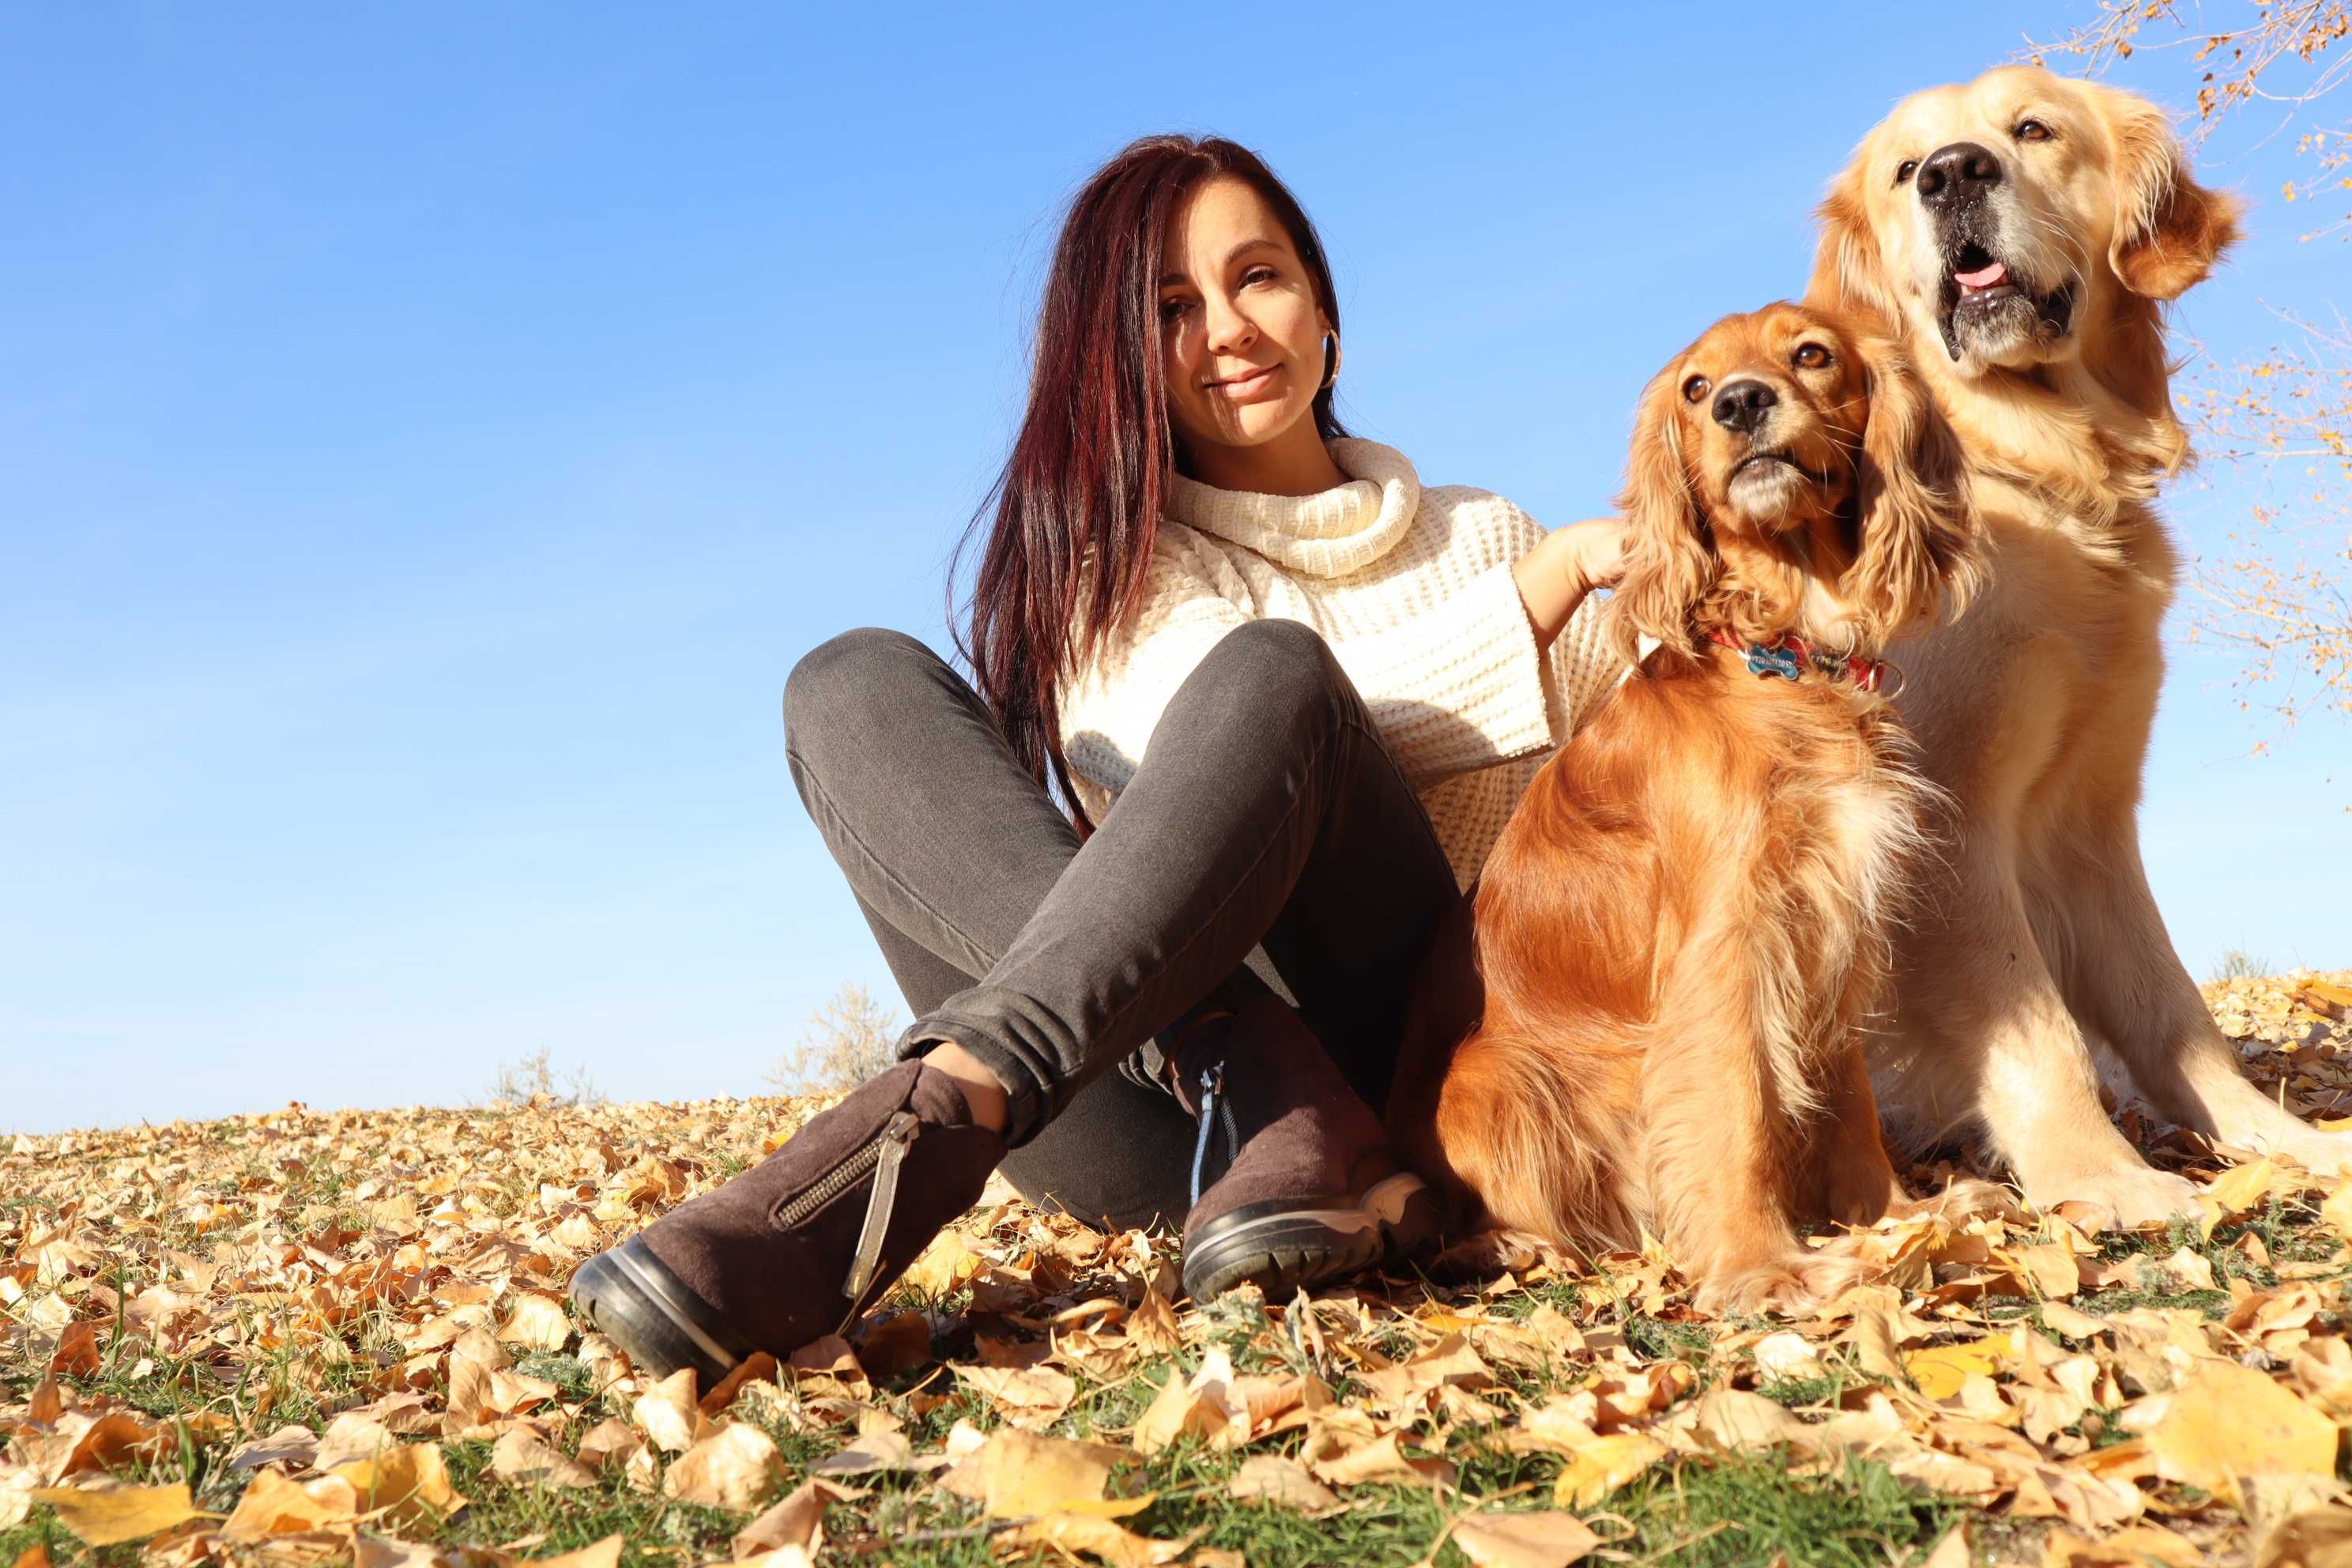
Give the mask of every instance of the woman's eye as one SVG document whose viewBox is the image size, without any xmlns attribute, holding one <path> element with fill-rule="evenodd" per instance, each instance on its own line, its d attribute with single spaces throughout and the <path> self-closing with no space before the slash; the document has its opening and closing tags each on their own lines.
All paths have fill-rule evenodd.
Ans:
<svg viewBox="0 0 2352 1568">
<path fill-rule="evenodd" d="M 1159 309 L 1160 321 L 1164 324 L 1172 324 L 1181 320 L 1190 308 L 1189 302 L 1181 300 L 1168 300 L 1161 302 Z"/>
<path fill-rule="evenodd" d="M 1258 266 L 1251 268 L 1244 274 L 1242 280 L 1244 286 L 1275 279 L 1278 276 L 1273 268 L 1265 266 Z"/>
<path fill-rule="evenodd" d="M 1706 376 L 1692 376 L 1684 384 L 1682 390 L 1686 402 L 1696 403 L 1705 396 L 1711 388 L 1711 382 Z"/>
<path fill-rule="evenodd" d="M 1895 172 L 1895 182 L 1897 185 L 1908 183 L 1918 166 L 1917 160 L 1906 160 L 1899 164 Z"/>
<path fill-rule="evenodd" d="M 1832 359 L 1826 349 L 1817 343 L 1808 342 L 1800 346 L 1795 352 L 1793 357 L 1794 363 L 1801 368 L 1816 369 L 1828 365 Z"/>
<path fill-rule="evenodd" d="M 2036 120 L 2028 119 L 2021 121 L 2016 126 L 2013 134 L 2020 142 L 2042 142 L 2053 139 L 2053 133 L 2046 124 Z"/>
</svg>

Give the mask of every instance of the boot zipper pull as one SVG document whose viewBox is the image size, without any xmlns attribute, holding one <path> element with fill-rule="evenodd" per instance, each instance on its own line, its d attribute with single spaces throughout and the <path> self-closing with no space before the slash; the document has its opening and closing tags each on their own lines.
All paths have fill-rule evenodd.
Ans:
<svg viewBox="0 0 2352 1568">
<path fill-rule="evenodd" d="M 851 1266 L 841 1293 L 851 1301 L 853 1317 L 880 1266 L 882 1247 L 892 1212 L 900 1167 L 922 1124 L 914 1113 L 902 1110 L 894 1115 L 880 1134 L 874 1171 L 874 1184 Z"/>
<path fill-rule="evenodd" d="M 1222 1063 L 1213 1063 L 1202 1069 L 1199 1079 L 1202 1096 L 1199 1111 L 1200 1125 L 1192 1171 L 1191 1199 L 1196 1205 L 1201 1196 L 1208 1147 L 1222 1086 L 1223 1071 Z M 1232 1137 L 1231 1114 L 1229 1109 L 1226 1113 L 1229 1141 Z"/>
</svg>

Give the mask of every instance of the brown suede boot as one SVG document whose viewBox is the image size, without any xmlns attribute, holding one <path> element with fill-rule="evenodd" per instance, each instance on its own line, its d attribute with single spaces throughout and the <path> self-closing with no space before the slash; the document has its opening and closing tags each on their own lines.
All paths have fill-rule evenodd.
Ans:
<svg viewBox="0 0 2352 1568">
<path fill-rule="evenodd" d="M 1440 1213 L 1433 1194 L 1393 1156 L 1381 1123 L 1295 1012 L 1277 997 L 1266 996 L 1194 1026 L 1169 1058 L 1180 1100 L 1202 1123 L 1193 1168 L 1193 1202 L 1185 1224 L 1183 1280 L 1190 1294 L 1204 1301 L 1244 1281 L 1256 1281 L 1272 1300 L 1356 1272 L 1386 1256 L 1396 1262 L 1419 1255 L 1436 1239 Z M 1213 1159 L 1211 1147 L 1223 1137 L 1223 1161 Z"/>
<path fill-rule="evenodd" d="M 945 1075 L 909 1060 L 871 1080 L 808 1123 L 763 1163 L 670 1212 L 635 1237 L 586 1261 L 573 1277 L 569 1292 L 592 1324 L 621 1345 L 635 1364 L 658 1377 L 691 1364 L 706 1391 L 755 1349 L 783 1357 L 813 1339 L 842 1331 L 893 1282 L 943 1227 L 975 1204 L 1006 1147 L 999 1133 L 973 1123 L 961 1090 Z"/>
</svg>

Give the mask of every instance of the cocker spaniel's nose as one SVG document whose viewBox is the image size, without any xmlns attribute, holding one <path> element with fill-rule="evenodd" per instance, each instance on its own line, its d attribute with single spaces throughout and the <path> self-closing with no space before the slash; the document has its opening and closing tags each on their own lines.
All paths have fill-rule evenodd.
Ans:
<svg viewBox="0 0 2352 1568">
<path fill-rule="evenodd" d="M 1743 378 L 1723 385 L 1718 391 L 1712 406 L 1713 416 L 1717 423 L 1729 429 L 1752 436 L 1779 400 L 1777 394 L 1766 382 L 1753 378 Z"/>
<path fill-rule="evenodd" d="M 1922 163 L 1916 174 L 1916 187 L 1921 201 L 1934 210 L 1956 207 L 1979 198 L 2004 178 L 2000 163 L 1990 151 L 1976 142 L 1959 142 L 1941 147 Z"/>
</svg>

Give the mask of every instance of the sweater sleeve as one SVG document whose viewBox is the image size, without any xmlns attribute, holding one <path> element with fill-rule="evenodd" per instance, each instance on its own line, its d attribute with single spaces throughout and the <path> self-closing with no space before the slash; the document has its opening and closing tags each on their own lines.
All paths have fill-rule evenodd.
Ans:
<svg viewBox="0 0 2352 1568">
<path fill-rule="evenodd" d="M 1508 560 L 1486 568 L 1429 606 L 1393 625 L 1332 643 L 1334 654 L 1370 707 L 1385 742 L 1417 793 L 1456 775 L 1547 749 L 1565 731 L 1553 672 L 1538 648 Z"/>
</svg>

